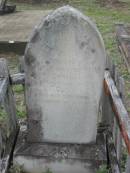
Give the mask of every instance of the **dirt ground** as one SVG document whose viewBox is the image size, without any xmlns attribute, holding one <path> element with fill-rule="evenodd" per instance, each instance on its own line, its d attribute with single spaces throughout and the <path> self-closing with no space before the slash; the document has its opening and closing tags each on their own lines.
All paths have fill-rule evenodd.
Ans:
<svg viewBox="0 0 130 173">
<path fill-rule="evenodd" d="M 126 2 L 122 2 L 118 0 L 97 0 L 97 4 L 98 2 L 101 6 L 112 7 L 116 7 L 120 8 L 118 7 L 122 8 L 123 6 L 123 8 L 127 6 L 127 3 Z"/>
<path fill-rule="evenodd" d="M 9 42 L 13 41 L 18 42 L 27 42 L 29 38 L 29 37 L 34 29 L 34 28 L 43 18 L 43 17 L 47 15 L 50 11 L 46 10 L 37 10 L 29 11 L 25 10 L 27 11 L 18 11 L 15 13 L 3 16 L 0 16 L 0 42 L 5 42 L 5 41 Z"/>
</svg>

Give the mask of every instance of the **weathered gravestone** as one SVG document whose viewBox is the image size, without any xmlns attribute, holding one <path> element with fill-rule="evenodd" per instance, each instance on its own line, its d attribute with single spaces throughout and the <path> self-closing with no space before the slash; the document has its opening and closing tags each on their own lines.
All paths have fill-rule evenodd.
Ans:
<svg viewBox="0 0 130 173">
<path fill-rule="evenodd" d="M 31 39 L 27 47 L 25 55 L 26 90 L 26 100 L 28 115 L 28 135 L 27 140 L 30 142 L 45 142 L 72 143 L 88 143 L 95 142 L 97 133 L 97 129 L 99 105 L 102 89 L 105 64 L 105 59 L 106 57 L 103 42 L 101 36 L 96 27 L 90 20 L 75 9 L 68 6 L 58 9 L 49 15 L 42 21 L 40 25 L 36 27 Z"/>
<path fill-rule="evenodd" d="M 27 124 L 27 133 L 25 132 L 25 137 L 21 129 L 14 155 L 14 163 L 22 165 L 27 172 L 34 173 L 40 173 L 51 170 L 54 173 L 94 173 L 97 163 L 102 163 L 105 158 L 104 154 L 106 150 L 104 142 L 97 137 L 99 107 L 103 86 L 103 82 L 106 57 L 104 46 L 102 38 L 95 25 L 91 22 L 89 18 L 85 16 L 75 9 L 69 6 L 65 6 L 56 10 L 45 18 L 43 20 L 40 25 L 35 28 L 30 41 L 27 46 L 25 54 L 25 78 L 26 102 L 28 115 Z"/>
</svg>

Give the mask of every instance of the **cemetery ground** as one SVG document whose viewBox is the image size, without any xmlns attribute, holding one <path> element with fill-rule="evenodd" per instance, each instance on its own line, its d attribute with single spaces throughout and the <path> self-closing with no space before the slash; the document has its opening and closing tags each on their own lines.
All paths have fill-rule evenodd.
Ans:
<svg viewBox="0 0 130 173">
<path fill-rule="evenodd" d="M 97 25 L 97 26 L 103 37 L 105 43 L 105 47 L 107 51 L 107 55 L 112 59 L 113 63 L 117 66 L 118 70 L 121 75 L 125 79 L 126 89 L 126 103 L 127 111 L 130 112 L 130 75 L 128 72 L 124 62 L 118 48 L 115 33 L 115 24 L 120 23 L 130 24 L 130 1 L 128 0 L 122 1 L 125 2 L 123 6 L 102 6 L 94 0 L 71 0 L 68 4 L 73 6 L 77 8 L 92 19 Z M 51 10 L 63 5 L 65 5 L 65 3 L 54 3 L 42 4 L 38 5 L 38 4 L 17 3 L 14 1 L 17 6 L 17 10 Z M 17 93 L 16 97 L 17 109 L 17 113 L 19 117 L 24 117 L 26 113 L 25 112 L 24 104 L 25 103 L 21 102 L 21 99 L 23 92 L 22 86 L 19 85 L 14 87 L 15 93 Z M 2 52 L 1 57 L 5 57 L 8 58 L 10 66 L 11 72 L 17 72 L 17 67 L 18 59 L 19 55 L 12 53 L 7 53 L 3 54 Z"/>
<path fill-rule="evenodd" d="M 123 3 L 123 6 L 104 6 L 94 1 L 96 0 L 69 0 L 69 4 L 77 8 L 92 19 L 97 25 L 104 39 L 105 45 L 107 52 L 108 55 L 112 60 L 118 69 L 118 70 L 121 75 L 125 80 L 125 86 L 126 88 L 125 93 L 126 97 L 125 101 L 126 107 L 129 113 L 130 113 L 130 75 L 128 72 L 124 62 L 118 48 L 116 39 L 115 34 L 115 24 L 117 23 L 121 23 L 130 24 L 130 1 L 128 0 Z M 13 89 L 15 94 L 17 109 L 17 114 L 20 119 L 22 118 L 26 118 L 26 112 L 25 105 L 23 100 L 24 100 L 23 86 L 19 85 L 13 87 Z M 38 4 L 17 3 L 14 1 L 17 6 L 17 10 L 51 10 L 63 5 L 65 4 L 63 3 L 58 3 L 42 4 L 38 5 Z M 20 56 L 12 52 L 6 53 L 0 53 L 0 57 L 4 57 L 8 59 L 9 65 L 9 66 L 11 73 L 15 73 L 19 70 L 17 69 L 18 63 L 18 57 Z M 4 112 L 0 111 L 0 120 L 3 120 L 4 116 Z M 102 171 L 98 172 L 100 173 L 106 173 Z"/>
</svg>

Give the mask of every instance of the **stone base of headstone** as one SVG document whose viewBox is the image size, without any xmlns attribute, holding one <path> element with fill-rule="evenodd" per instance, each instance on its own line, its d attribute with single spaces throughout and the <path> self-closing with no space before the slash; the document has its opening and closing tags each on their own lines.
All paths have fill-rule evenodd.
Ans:
<svg viewBox="0 0 130 173">
<path fill-rule="evenodd" d="M 23 170 L 29 173 L 42 173 L 46 172 L 59 173 L 96 173 L 100 166 L 107 163 L 106 145 L 103 133 L 99 132 L 97 136 L 97 140 L 95 144 L 82 144 L 78 145 L 78 144 L 63 144 L 57 143 L 59 144 L 53 143 L 27 143 L 26 140 L 27 131 L 26 130 L 26 125 L 22 125 L 20 131 L 15 149 L 13 163 L 14 161 L 14 165 L 21 166 Z"/>
</svg>

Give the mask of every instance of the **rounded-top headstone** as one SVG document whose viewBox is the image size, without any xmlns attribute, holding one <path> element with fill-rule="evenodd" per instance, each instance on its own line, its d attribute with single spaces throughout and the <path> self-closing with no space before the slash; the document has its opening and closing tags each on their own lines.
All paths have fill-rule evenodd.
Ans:
<svg viewBox="0 0 130 173">
<path fill-rule="evenodd" d="M 99 106 L 102 90 L 106 57 L 103 41 L 101 36 L 95 25 L 90 20 L 90 19 L 72 7 L 66 6 L 56 10 L 43 19 L 40 25 L 36 27 L 27 46 L 25 54 L 25 69 L 26 77 L 25 81 L 26 85 L 26 100 L 28 115 L 28 134 L 27 139 L 31 142 L 49 142 L 72 143 L 88 143 L 95 142 L 97 133 L 97 129 Z"/>
</svg>

